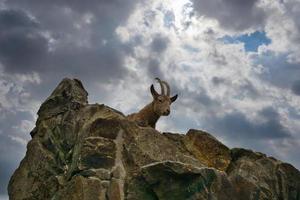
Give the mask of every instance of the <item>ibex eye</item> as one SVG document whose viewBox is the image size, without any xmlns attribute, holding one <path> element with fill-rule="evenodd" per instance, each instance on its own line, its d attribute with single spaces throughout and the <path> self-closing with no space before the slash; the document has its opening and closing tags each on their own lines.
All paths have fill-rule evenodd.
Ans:
<svg viewBox="0 0 300 200">
<path fill-rule="evenodd" d="M 159 99 L 159 102 L 163 102 L 163 100 L 161 99 Z"/>
</svg>

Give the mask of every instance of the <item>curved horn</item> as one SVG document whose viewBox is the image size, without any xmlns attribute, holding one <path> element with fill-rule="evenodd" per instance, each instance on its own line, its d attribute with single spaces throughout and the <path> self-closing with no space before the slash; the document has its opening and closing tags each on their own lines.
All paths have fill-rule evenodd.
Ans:
<svg viewBox="0 0 300 200">
<path fill-rule="evenodd" d="M 156 99 L 159 95 L 156 91 L 153 85 L 153 83 L 150 88 L 151 93 L 154 99 Z"/>
<path fill-rule="evenodd" d="M 164 89 L 163 82 L 158 78 L 154 78 L 159 82 L 161 89 L 161 95 L 165 95 L 165 90 Z"/>
<path fill-rule="evenodd" d="M 164 81 L 161 82 L 166 86 L 167 92 L 167 96 L 170 96 L 170 87 L 168 83 Z"/>
</svg>

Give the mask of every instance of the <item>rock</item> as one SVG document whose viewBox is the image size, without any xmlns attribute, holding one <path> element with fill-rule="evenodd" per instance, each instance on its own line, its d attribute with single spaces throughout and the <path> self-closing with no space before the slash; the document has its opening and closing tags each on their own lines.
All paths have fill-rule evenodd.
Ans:
<svg viewBox="0 0 300 200">
<path fill-rule="evenodd" d="M 300 197 L 300 175 L 299 171 L 292 166 L 288 164 L 282 162 L 258 152 L 254 152 L 250 150 L 236 148 L 231 150 L 232 157 L 232 161 L 229 166 L 227 170 L 228 176 L 231 181 L 235 186 L 237 190 L 238 196 L 244 199 L 279 199 L 298 200 Z"/>
<path fill-rule="evenodd" d="M 59 187 L 59 183 L 52 171 L 55 167 L 59 171 L 61 171 L 60 166 L 56 166 L 56 161 L 52 154 L 46 151 L 38 140 L 34 138 L 34 139 L 29 142 L 27 146 L 27 150 L 26 155 L 13 175 L 10 180 L 8 187 L 9 199 L 50 199 L 55 193 Z"/>
<path fill-rule="evenodd" d="M 39 109 L 38 114 L 40 120 L 49 118 L 53 116 L 57 116 L 58 114 L 66 112 L 69 110 L 76 110 L 83 105 L 87 105 L 87 98 L 88 94 L 84 88 L 83 87 L 82 82 L 77 79 L 72 80 L 67 78 L 66 78 L 62 80 L 62 81 L 56 88 L 52 93 L 46 100 Z"/>
<path fill-rule="evenodd" d="M 110 181 L 101 181 L 101 185 L 105 188 L 107 189 L 109 187 L 110 183 Z"/>
<path fill-rule="evenodd" d="M 216 168 L 217 169 L 225 171 L 228 166 L 230 162 L 231 158 L 230 153 L 230 149 L 224 145 L 211 135 L 208 133 L 202 131 L 190 129 L 188 132 L 185 136 L 183 140 L 186 147 L 194 156 L 207 166 Z"/>
<path fill-rule="evenodd" d="M 80 171 L 78 174 L 85 177 L 97 177 L 98 179 L 105 180 L 109 180 L 111 176 L 111 174 L 110 170 L 104 169 L 105 168 L 96 169 L 92 168 L 88 168 L 88 169 Z"/>
<path fill-rule="evenodd" d="M 112 179 L 109 186 L 107 194 L 109 200 L 123 200 L 124 198 L 124 185 L 123 181 L 120 180 L 115 178 L 112 178 Z"/>
<path fill-rule="evenodd" d="M 300 200 L 300 172 L 291 165 L 259 153 L 244 149 L 229 149 L 210 134 L 199 130 L 189 130 L 187 134 L 161 133 L 152 128 L 139 127 L 133 122 L 127 120 L 122 113 L 105 105 L 93 104 L 87 104 L 87 93 L 78 79 L 64 79 L 40 107 L 36 126 L 31 132 L 32 140 L 28 143 L 26 155 L 11 178 L 8 187 L 9 196 L 11 200 L 32 199 L 58 200 L 62 199 L 83 200 L 126 200 L 188 199 L 239 200 L 256 199 L 260 200 L 267 199 Z"/>
<path fill-rule="evenodd" d="M 80 176 L 74 176 L 67 184 L 64 188 L 60 190 L 54 195 L 52 199 L 57 200 L 62 200 L 66 199 L 73 200 L 80 200 L 84 199 L 85 200 L 101 200 L 105 199 L 105 189 L 102 185 L 99 179 L 87 178 Z"/>
<path fill-rule="evenodd" d="M 123 168 L 119 166 L 116 166 L 112 171 L 112 177 L 117 179 L 121 179 L 124 178 L 126 173 L 125 173 Z"/>
<path fill-rule="evenodd" d="M 131 129 L 126 128 L 125 130 L 126 136 L 124 137 L 125 149 L 127 155 L 130 160 L 135 166 L 139 168 L 143 166 L 154 162 L 168 160 L 178 161 L 186 163 L 193 164 L 198 167 L 205 166 L 201 162 L 192 156 L 187 150 L 183 150 L 182 147 L 175 145 L 173 141 L 156 130 L 152 128 L 140 128 L 135 125 L 129 128 Z"/>
<path fill-rule="evenodd" d="M 91 168 L 100 169 L 98 168 L 110 169 L 114 166 L 115 158 L 115 153 L 116 149 L 115 144 L 112 140 L 100 137 L 87 137 L 81 142 L 83 143 L 81 148 L 79 161 L 78 164 L 78 169 L 81 170 Z"/>
<path fill-rule="evenodd" d="M 171 200 L 194 199 L 219 199 L 226 200 L 224 199 L 232 200 L 236 199 L 235 196 L 235 191 L 228 179 L 225 173 L 212 168 L 202 167 L 203 168 L 198 168 L 192 165 L 187 164 L 179 162 L 169 161 L 163 161 L 150 164 L 142 167 L 142 175 L 145 179 L 149 186 L 155 194 L 158 199 L 164 200 L 173 199 Z"/>
</svg>

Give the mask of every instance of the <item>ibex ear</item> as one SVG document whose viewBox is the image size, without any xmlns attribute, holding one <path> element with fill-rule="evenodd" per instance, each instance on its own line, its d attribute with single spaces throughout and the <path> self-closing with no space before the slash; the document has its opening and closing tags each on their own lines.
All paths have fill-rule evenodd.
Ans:
<svg viewBox="0 0 300 200">
<path fill-rule="evenodd" d="M 150 88 L 151 93 L 154 99 L 156 99 L 159 95 L 155 90 L 153 84 L 152 84 Z"/>
<path fill-rule="evenodd" d="M 172 103 L 177 99 L 178 95 L 177 94 L 175 95 L 174 96 L 170 98 Z"/>
</svg>

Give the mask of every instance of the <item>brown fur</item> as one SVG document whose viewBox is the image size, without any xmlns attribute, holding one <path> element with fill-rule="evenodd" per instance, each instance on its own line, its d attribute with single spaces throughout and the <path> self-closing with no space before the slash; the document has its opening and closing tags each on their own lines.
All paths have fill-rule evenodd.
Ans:
<svg viewBox="0 0 300 200">
<path fill-rule="evenodd" d="M 164 94 L 164 90 L 162 88 L 162 94 L 158 94 L 155 90 L 153 86 L 154 85 L 151 85 L 150 89 L 153 97 L 153 101 L 140 110 L 139 112 L 131 114 L 127 116 L 127 119 L 131 121 L 135 121 L 139 126 L 155 128 L 156 124 L 156 123 L 160 117 L 161 116 L 166 116 L 170 114 L 170 105 L 177 99 L 177 95 L 176 95 L 172 97 L 169 96 Z M 163 84 L 160 83 L 164 83 L 168 86 L 166 82 L 161 81 L 157 78 L 161 85 L 163 88 Z M 169 92 L 166 92 L 169 94 L 170 90 Z"/>
</svg>

